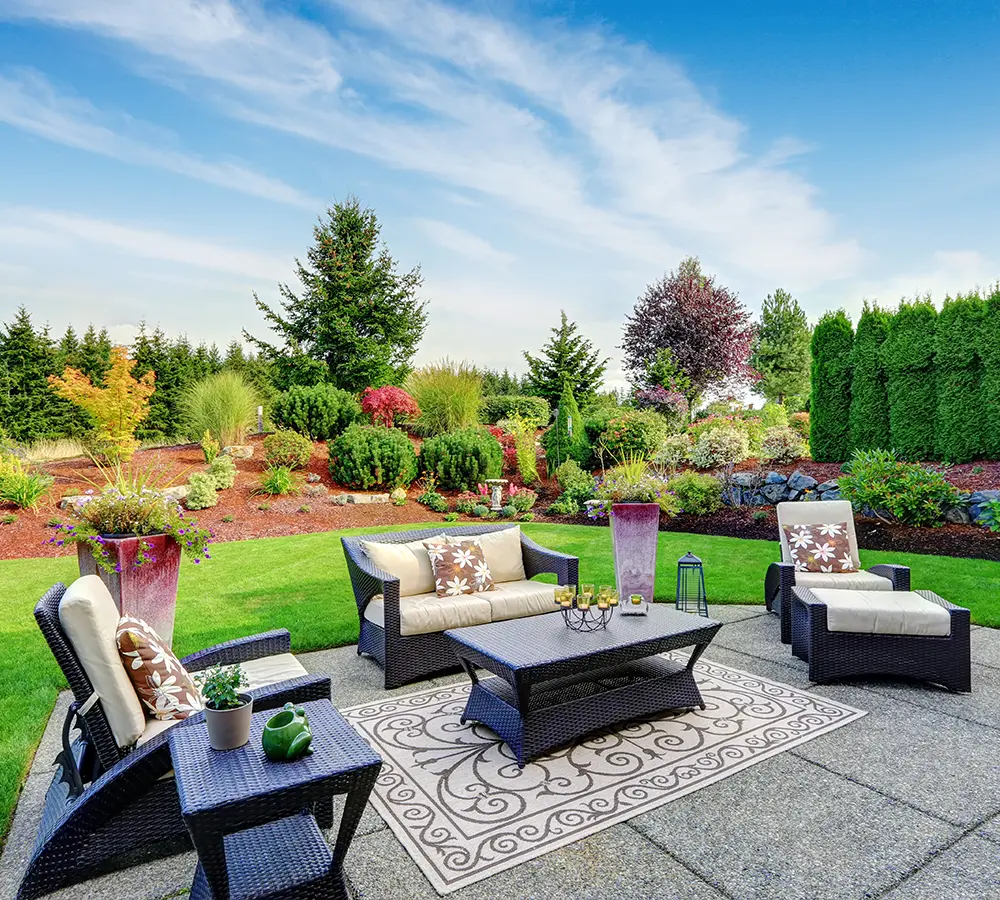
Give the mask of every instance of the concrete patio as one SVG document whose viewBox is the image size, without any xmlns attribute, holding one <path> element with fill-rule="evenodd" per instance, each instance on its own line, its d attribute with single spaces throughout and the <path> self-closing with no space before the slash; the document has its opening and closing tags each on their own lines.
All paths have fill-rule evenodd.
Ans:
<svg viewBox="0 0 1000 900">
<path fill-rule="evenodd" d="M 868 712 L 865 718 L 634 819 L 453 894 L 455 900 L 650 898 L 709 900 L 724 898 L 951 900 L 1000 897 L 1000 630 L 973 628 L 973 694 L 956 696 L 930 687 L 884 680 L 811 687 L 802 664 L 778 641 L 778 621 L 761 607 L 713 606 L 710 614 L 726 623 L 706 655 L 713 660 L 835 699 Z M 377 814 L 369 808 L 347 859 L 346 871 L 356 896 L 368 900 L 429 900 L 437 895 Z M 0 900 L 12 900 L 34 838 L 68 695 L 61 696 L 27 781 L 0 864 Z M 187 854 L 82 884 L 51 897 L 155 900 L 186 894 L 195 868 L 194 854 Z M 375 698 L 462 679 L 453 675 L 386 693 L 377 666 L 348 647 L 302 655 L 307 670 L 331 674 L 335 706 L 347 707 Z"/>
</svg>

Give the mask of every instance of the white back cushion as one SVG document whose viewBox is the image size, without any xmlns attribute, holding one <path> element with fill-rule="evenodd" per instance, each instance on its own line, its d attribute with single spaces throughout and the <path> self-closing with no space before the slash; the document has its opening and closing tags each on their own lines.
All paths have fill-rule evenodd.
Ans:
<svg viewBox="0 0 1000 900">
<path fill-rule="evenodd" d="M 377 567 L 398 578 L 400 583 L 400 596 L 405 597 L 435 592 L 434 574 L 427 551 L 422 540 L 417 540 L 412 542 L 402 544 L 373 541 L 362 541 L 361 546 L 365 553 Z"/>
<path fill-rule="evenodd" d="M 853 509 L 849 501 L 790 501 L 777 504 L 777 514 L 779 529 L 779 537 L 783 562 L 792 562 L 786 535 L 782 526 L 786 525 L 846 523 L 851 555 L 856 568 L 860 568 L 860 561 L 853 515 Z"/>
<path fill-rule="evenodd" d="M 519 525 L 474 537 L 482 546 L 486 562 L 495 583 L 517 582 L 526 580 L 521 547 L 521 534 Z M 454 539 L 463 539 L 456 535 Z"/>
<path fill-rule="evenodd" d="M 145 717 L 139 700 L 121 661 L 115 637 L 120 616 L 113 599 L 100 577 L 95 574 L 80 577 L 67 590 L 60 601 L 59 612 L 60 623 L 95 691 L 98 695 L 112 732 L 119 746 L 126 747 L 134 743 L 145 731 Z"/>
</svg>

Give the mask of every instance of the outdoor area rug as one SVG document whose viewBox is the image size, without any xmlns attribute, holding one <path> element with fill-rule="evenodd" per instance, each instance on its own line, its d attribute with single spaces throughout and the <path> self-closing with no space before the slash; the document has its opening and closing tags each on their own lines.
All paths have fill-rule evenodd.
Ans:
<svg viewBox="0 0 1000 900">
<path fill-rule="evenodd" d="M 796 688 L 703 660 L 695 668 L 706 709 L 644 720 L 595 734 L 519 768 L 510 750 L 485 725 L 459 722 L 470 689 L 467 683 L 431 689 L 341 711 L 385 760 L 370 800 L 437 891 L 444 895 L 667 803 L 864 716 L 864 712 Z"/>
</svg>

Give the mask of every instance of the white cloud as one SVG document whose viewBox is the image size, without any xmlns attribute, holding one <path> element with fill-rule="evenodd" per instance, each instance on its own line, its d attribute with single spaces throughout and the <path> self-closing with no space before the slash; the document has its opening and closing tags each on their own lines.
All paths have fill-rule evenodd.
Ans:
<svg viewBox="0 0 1000 900">
<path fill-rule="evenodd" d="M 498 250 L 483 238 L 443 221 L 430 219 L 419 218 L 412 221 L 437 244 L 444 249 L 479 262 L 495 263 L 512 262 L 515 258 L 512 254 Z"/>
<path fill-rule="evenodd" d="M 921 271 L 896 275 L 881 279 L 859 282 L 854 296 L 878 300 L 882 306 L 894 307 L 901 298 L 909 299 L 929 292 L 938 307 L 947 295 L 954 296 L 977 288 L 987 289 L 1000 278 L 1000 260 L 990 260 L 981 253 L 973 250 L 936 251 L 931 255 L 928 266 Z"/>
</svg>

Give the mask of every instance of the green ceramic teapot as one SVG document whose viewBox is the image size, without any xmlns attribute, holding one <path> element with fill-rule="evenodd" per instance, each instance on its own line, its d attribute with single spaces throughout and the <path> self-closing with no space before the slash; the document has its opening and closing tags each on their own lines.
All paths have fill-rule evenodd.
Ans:
<svg viewBox="0 0 1000 900">
<path fill-rule="evenodd" d="M 265 725 L 262 736 L 262 744 L 266 756 L 273 761 L 291 761 L 311 752 L 311 731 L 305 711 L 301 706 L 296 707 L 290 701 L 284 705 L 283 710 L 270 718 Z"/>
</svg>

